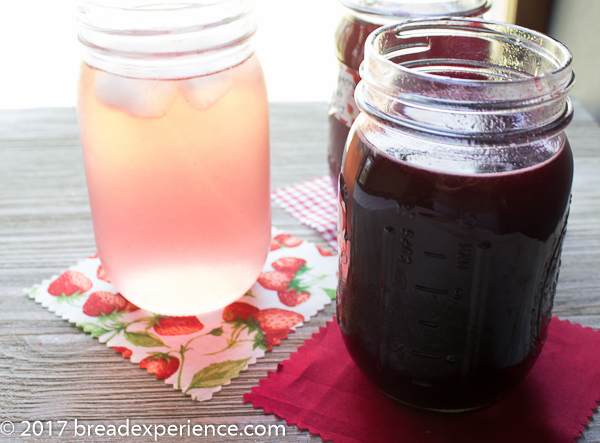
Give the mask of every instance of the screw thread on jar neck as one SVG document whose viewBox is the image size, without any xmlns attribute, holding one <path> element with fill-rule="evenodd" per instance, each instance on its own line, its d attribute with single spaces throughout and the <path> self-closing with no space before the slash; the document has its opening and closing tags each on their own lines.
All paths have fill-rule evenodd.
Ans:
<svg viewBox="0 0 600 443">
<path fill-rule="evenodd" d="M 356 101 L 361 110 L 370 116 L 388 122 L 425 137 L 439 136 L 471 142 L 505 139 L 510 144 L 518 144 L 525 136 L 528 144 L 537 137 L 547 137 L 562 132 L 571 119 L 573 109 L 566 95 L 574 81 L 570 53 L 564 45 L 542 34 L 517 26 L 481 20 L 456 18 L 420 19 L 381 28 L 370 35 L 365 46 L 365 60 L 361 66 L 362 81 L 356 91 Z"/>
<path fill-rule="evenodd" d="M 241 63 L 254 52 L 252 38 L 256 31 L 256 23 L 252 13 L 255 0 L 223 0 L 182 2 L 163 0 L 154 4 L 141 0 L 78 0 L 79 39 L 83 47 L 83 59 L 91 66 L 119 75 L 136 78 L 156 78 L 167 79 L 186 78 L 218 72 Z"/>
</svg>

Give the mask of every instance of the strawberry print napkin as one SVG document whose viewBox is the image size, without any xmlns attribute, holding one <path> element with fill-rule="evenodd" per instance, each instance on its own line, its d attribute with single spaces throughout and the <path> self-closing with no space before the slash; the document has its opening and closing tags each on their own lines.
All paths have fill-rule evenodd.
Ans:
<svg viewBox="0 0 600 443">
<path fill-rule="evenodd" d="M 337 249 L 337 196 L 329 175 L 325 175 L 308 181 L 292 185 L 272 191 L 272 199 L 298 220 L 318 231 L 324 238 L 331 247 Z"/>
<path fill-rule="evenodd" d="M 162 316 L 140 309 L 126 300 L 112 285 L 97 256 L 86 258 L 62 273 L 26 290 L 29 297 L 59 316 L 76 325 L 160 379 L 200 401 L 210 399 L 212 395 L 247 367 L 287 337 L 289 333 L 320 311 L 335 298 L 337 259 L 331 250 L 322 248 L 286 233 L 275 232 L 263 271 L 251 289 L 238 300 L 223 309 L 198 316 L 176 317 Z"/>
<path fill-rule="evenodd" d="M 249 393 L 245 394 L 244 400 L 297 426 L 334 443 L 358 443 L 367 442 L 390 443 L 495 443 L 518 442 L 571 443 L 580 435 L 600 400 L 600 332 L 554 317 L 550 324 L 547 342 L 532 371 L 507 397 L 489 408 L 477 412 L 445 414 L 414 409 L 395 402 L 377 390 L 356 367 L 345 348 L 339 327 L 334 319 L 310 339 Z"/>
</svg>

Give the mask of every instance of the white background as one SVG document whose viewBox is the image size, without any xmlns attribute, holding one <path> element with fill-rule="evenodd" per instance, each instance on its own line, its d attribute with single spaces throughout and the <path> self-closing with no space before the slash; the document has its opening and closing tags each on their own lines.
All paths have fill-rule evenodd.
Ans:
<svg viewBox="0 0 600 443">
<path fill-rule="evenodd" d="M 3 6 L 0 15 L 0 109 L 60 106 L 74 106 L 80 55 L 75 14 L 75 0 L 9 0 Z M 259 29 L 256 42 L 267 80 L 270 99 L 274 101 L 291 101 L 328 100 L 333 79 L 334 56 L 333 51 L 333 34 L 339 17 L 337 0 L 304 0 L 298 3 L 287 0 L 258 0 L 256 13 L 259 21 Z"/>
<path fill-rule="evenodd" d="M 74 106 L 80 54 L 77 39 L 77 25 L 75 15 L 75 0 L 9 0 L 4 2 L 0 14 L 0 109 Z M 259 29 L 256 43 L 266 76 L 270 101 L 328 101 L 331 91 L 335 69 L 333 36 L 341 11 L 338 0 L 257 0 L 257 14 Z"/>
</svg>

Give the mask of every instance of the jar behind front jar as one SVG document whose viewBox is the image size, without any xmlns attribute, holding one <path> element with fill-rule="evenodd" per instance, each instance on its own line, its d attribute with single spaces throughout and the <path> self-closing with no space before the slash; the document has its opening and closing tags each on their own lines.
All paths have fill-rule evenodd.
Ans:
<svg viewBox="0 0 600 443">
<path fill-rule="evenodd" d="M 383 392 L 398 400 L 417 407 L 443 411 L 460 411 L 484 407 L 501 397 L 527 374 L 543 347 L 550 320 L 568 214 L 573 168 L 572 154 L 563 130 L 571 119 L 572 109 L 566 95 L 573 82 L 570 53 L 564 46 L 540 34 L 522 28 L 477 20 L 443 19 L 414 21 L 377 30 L 369 39 L 356 98 L 362 112 L 352 127 L 340 177 L 340 260 L 337 314 L 345 343 L 354 361 Z"/>
<path fill-rule="evenodd" d="M 88 0 L 79 3 L 80 39 L 84 48 L 79 85 L 78 114 L 95 237 L 99 256 L 109 279 L 129 301 L 150 311 L 170 315 L 191 315 L 215 310 L 237 299 L 253 284 L 264 264 L 270 240 L 269 155 L 268 106 L 263 73 L 252 42 L 256 27 L 251 12 L 252 2 L 224 0 L 210 4 L 166 2 L 154 5 L 138 1 Z"/>
<path fill-rule="evenodd" d="M 359 113 L 354 97 L 355 88 L 360 80 L 359 67 L 363 60 L 365 43 L 368 35 L 383 25 L 392 25 L 404 20 L 429 17 L 445 16 L 480 17 L 491 8 L 491 0 L 433 0 L 429 1 L 415 0 L 340 0 L 344 8 L 344 13 L 339 22 L 334 36 L 338 68 L 336 81 L 330 103 L 329 120 L 328 161 L 332 179 L 336 188 L 344 148 L 350 128 Z"/>
</svg>

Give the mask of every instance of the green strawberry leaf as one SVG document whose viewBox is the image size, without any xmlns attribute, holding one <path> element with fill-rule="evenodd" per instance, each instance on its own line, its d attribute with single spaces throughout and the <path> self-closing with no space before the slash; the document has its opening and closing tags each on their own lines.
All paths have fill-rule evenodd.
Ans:
<svg viewBox="0 0 600 443">
<path fill-rule="evenodd" d="M 35 299 L 36 295 L 37 296 L 39 289 L 39 287 L 35 286 L 28 290 L 28 297 L 31 299 Z"/>
<path fill-rule="evenodd" d="M 295 289 L 299 292 L 309 292 L 310 286 L 303 283 L 303 281 L 299 278 L 297 273 L 293 278 L 288 287 L 289 291 Z"/>
<path fill-rule="evenodd" d="M 60 304 L 65 302 L 70 305 L 76 307 L 81 307 L 75 303 L 88 295 L 89 294 L 82 293 L 78 291 L 71 295 L 61 294 L 60 296 L 56 296 L 55 299 L 57 304 Z"/>
<path fill-rule="evenodd" d="M 86 332 L 90 333 L 94 338 L 97 338 L 111 331 L 105 328 L 100 325 L 94 323 L 84 322 L 80 322 L 76 324 L 76 325 L 81 328 Z"/>
<path fill-rule="evenodd" d="M 149 361 L 164 359 L 167 363 L 167 365 L 170 361 L 171 356 L 170 353 L 156 352 L 152 352 L 147 354 L 149 355 L 148 360 Z"/>
<path fill-rule="evenodd" d="M 335 289 L 321 288 L 326 294 L 330 299 L 335 300 L 337 291 Z"/>
<path fill-rule="evenodd" d="M 155 347 L 166 346 L 162 341 L 162 340 L 155 335 L 147 332 L 132 332 L 124 331 L 124 335 L 127 340 L 131 343 L 136 346 L 147 347 Z"/>
<path fill-rule="evenodd" d="M 223 385 L 239 375 L 239 372 L 243 370 L 250 358 L 235 360 L 229 360 L 222 362 L 212 364 L 196 373 L 193 378 L 189 386 L 187 387 L 186 392 L 192 389 L 211 388 Z"/>
<path fill-rule="evenodd" d="M 224 333 L 222 332 L 224 332 L 222 327 L 218 327 L 211 330 L 207 335 L 220 336 Z"/>
<path fill-rule="evenodd" d="M 307 278 L 302 278 L 303 274 L 311 269 L 305 265 L 295 274 L 292 280 L 289 285 L 289 289 L 295 289 L 299 292 L 306 292 L 310 293 L 311 287 L 315 286 L 320 282 L 327 277 L 326 275 L 312 276 L 308 273 Z"/>
<path fill-rule="evenodd" d="M 306 263 L 304 265 L 299 268 L 299 269 L 295 274 L 295 276 L 300 276 L 305 273 L 311 270 L 313 268 L 309 268 Z"/>
<path fill-rule="evenodd" d="M 255 335 L 252 349 L 254 350 L 257 348 L 267 351 L 268 349 L 265 338 L 265 334 L 261 331 Z"/>
<path fill-rule="evenodd" d="M 248 328 L 248 334 L 249 334 L 255 331 L 262 333 L 262 329 L 260 327 L 258 322 L 251 317 L 244 321 L 243 320 L 243 324 Z"/>
<path fill-rule="evenodd" d="M 119 311 L 116 307 L 110 314 L 106 314 L 103 312 L 101 312 L 99 317 L 97 317 L 100 324 L 106 324 L 110 322 L 116 323 L 116 320 L 120 318 L 124 313 L 123 311 Z"/>
<path fill-rule="evenodd" d="M 148 330 L 159 323 L 160 319 L 166 317 L 164 316 L 159 314 L 155 314 L 151 317 L 146 317 L 142 320 L 146 322 L 146 330 Z"/>
</svg>

